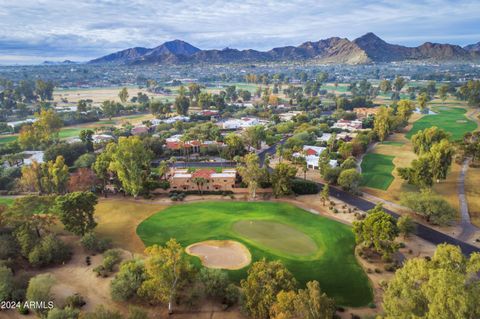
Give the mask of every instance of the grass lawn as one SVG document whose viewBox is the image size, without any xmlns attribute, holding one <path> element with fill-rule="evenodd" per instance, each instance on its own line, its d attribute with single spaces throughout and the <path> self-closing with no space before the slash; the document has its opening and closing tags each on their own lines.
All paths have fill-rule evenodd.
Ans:
<svg viewBox="0 0 480 319">
<path fill-rule="evenodd" d="M 290 204 L 266 202 L 203 202 L 172 206 L 148 218 L 138 226 L 137 233 L 146 245 L 163 244 L 171 238 L 176 238 L 184 247 L 204 240 L 235 240 L 245 245 L 252 255 L 252 262 L 265 258 L 269 260 L 280 260 L 294 275 L 302 287 L 309 280 L 319 280 L 322 290 L 335 299 L 338 304 L 348 306 L 364 306 L 372 300 L 372 290 L 366 275 L 357 262 L 354 253 L 355 240 L 350 227 L 329 219 L 314 215 Z M 236 281 L 246 277 L 247 266 L 243 269 L 228 271 L 232 279 Z M 194 264 L 200 267 L 201 263 L 197 257 L 189 256 Z"/>
<path fill-rule="evenodd" d="M 369 153 L 364 156 L 361 166 L 362 170 L 362 181 L 361 186 L 365 186 L 378 189 L 387 190 L 394 178 L 392 172 L 395 167 L 393 163 L 394 156 L 387 155 L 374 153 Z"/>
<path fill-rule="evenodd" d="M 432 109 L 436 114 L 424 116 L 414 123 L 412 129 L 405 135 L 409 139 L 420 130 L 434 126 L 436 126 L 450 133 L 451 135 L 451 139 L 456 140 L 461 139 L 466 132 L 474 131 L 477 127 L 476 123 L 465 117 L 466 110 L 462 108 L 451 108 L 444 106 L 439 106 Z"/>
<path fill-rule="evenodd" d="M 6 136 L 0 136 L 0 145 L 3 144 L 4 144 L 14 141 L 18 138 L 16 135 L 10 135 Z"/>
<path fill-rule="evenodd" d="M 9 206 L 14 202 L 14 199 L 9 197 L 1 197 L 0 195 L 0 205 L 4 205 Z"/>
</svg>

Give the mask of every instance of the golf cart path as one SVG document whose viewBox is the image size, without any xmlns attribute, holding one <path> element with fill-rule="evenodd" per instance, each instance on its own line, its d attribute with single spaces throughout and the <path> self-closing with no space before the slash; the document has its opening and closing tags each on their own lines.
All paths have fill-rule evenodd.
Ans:
<svg viewBox="0 0 480 319">
<path fill-rule="evenodd" d="M 479 229 L 471 223 L 468 206 L 468 203 L 465 194 L 465 177 L 467 173 L 471 159 L 467 159 L 463 162 L 461 171 L 458 180 L 457 190 L 460 206 L 461 219 L 460 224 L 462 231 L 457 237 L 460 240 L 464 241 L 468 241 L 473 234 Z"/>
</svg>

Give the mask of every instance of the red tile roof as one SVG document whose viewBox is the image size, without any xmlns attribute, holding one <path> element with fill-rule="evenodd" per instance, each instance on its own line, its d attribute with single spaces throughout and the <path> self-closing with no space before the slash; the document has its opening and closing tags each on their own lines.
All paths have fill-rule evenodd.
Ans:
<svg viewBox="0 0 480 319">
<path fill-rule="evenodd" d="M 207 179 L 211 177 L 211 175 L 215 173 L 215 170 L 211 169 L 199 169 L 201 170 L 197 170 L 192 174 L 192 178 L 203 178 Z"/>
<path fill-rule="evenodd" d="M 310 148 L 306 150 L 306 155 L 317 155 L 317 152 L 314 150 Z"/>
</svg>

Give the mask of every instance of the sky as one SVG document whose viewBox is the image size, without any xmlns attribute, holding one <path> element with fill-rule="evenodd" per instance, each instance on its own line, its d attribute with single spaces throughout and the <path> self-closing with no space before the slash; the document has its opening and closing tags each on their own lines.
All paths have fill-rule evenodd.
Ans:
<svg viewBox="0 0 480 319">
<path fill-rule="evenodd" d="M 463 45 L 480 42 L 480 0 L 389 0 L 377 1 L 363 0 L 230 0 L 226 1 L 206 0 L 33 0 L 0 0 L 0 64 L 33 64 L 45 61 L 62 61 L 66 59 L 77 61 L 85 61 L 134 46 L 155 47 L 166 41 L 180 39 L 202 49 L 222 49 L 226 47 L 241 49 L 249 48 L 264 50 L 286 45 L 298 45 L 306 41 L 315 41 L 334 36 L 344 37 L 352 40 L 368 32 L 373 32 L 388 42 L 411 46 L 417 46 L 427 41 Z"/>
</svg>

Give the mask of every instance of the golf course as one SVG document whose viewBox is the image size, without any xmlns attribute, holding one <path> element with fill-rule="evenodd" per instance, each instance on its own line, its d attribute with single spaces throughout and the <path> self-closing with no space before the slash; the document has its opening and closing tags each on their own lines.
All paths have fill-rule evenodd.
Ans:
<svg viewBox="0 0 480 319">
<path fill-rule="evenodd" d="M 375 153 L 369 153 L 364 156 L 361 164 L 362 172 L 362 179 L 361 186 L 364 186 L 383 190 L 387 190 L 390 185 L 394 179 L 392 172 L 395 167 L 393 163 L 394 156 L 387 155 Z"/>
<path fill-rule="evenodd" d="M 465 115 L 467 111 L 463 108 L 453 107 L 436 106 L 431 109 L 437 114 L 425 115 L 414 123 L 412 128 L 405 136 L 409 139 L 416 133 L 419 131 L 429 127 L 436 126 L 451 134 L 451 140 L 457 140 L 462 138 L 465 133 L 473 131 L 477 128 L 477 124 L 473 121 L 467 118 Z"/>
<path fill-rule="evenodd" d="M 211 265 L 213 257 L 218 259 L 218 249 L 238 249 L 232 252 L 235 258 L 242 261 L 249 260 L 253 262 L 266 258 L 268 260 L 279 260 L 291 271 L 298 281 L 300 286 L 304 286 L 307 281 L 318 280 L 323 290 L 341 305 L 358 307 L 367 305 L 372 299 L 372 290 L 366 274 L 357 262 L 354 253 L 355 239 L 350 227 L 332 220 L 311 213 L 290 204 L 267 202 L 203 202 L 175 205 L 149 217 L 138 226 L 137 233 L 146 246 L 157 244 L 162 245 L 171 238 L 175 238 L 184 247 L 193 246 L 197 251 L 193 253 L 189 252 L 189 257 L 195 266 Z M 246 277 L 248 266 L 234 267 L 212 267 L 228 269 L 230 277 L 237 282 Z M 242 247 L 246 247 L 248 256 L 239 255 Z M 223 257 L 229 263 L 233 261 L 228 253 Z M 209 257 L 208 263 L 204 262 Z"/>
</svg>

